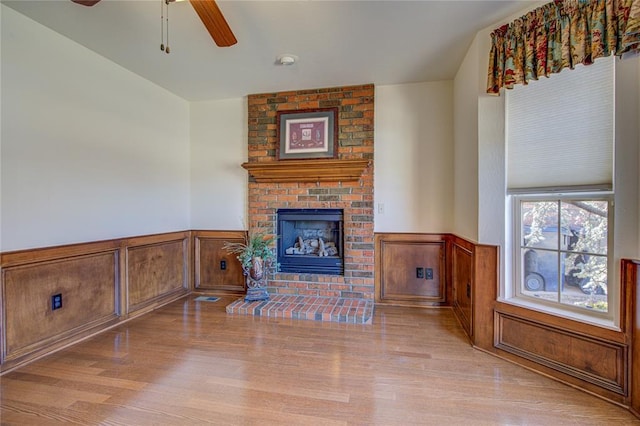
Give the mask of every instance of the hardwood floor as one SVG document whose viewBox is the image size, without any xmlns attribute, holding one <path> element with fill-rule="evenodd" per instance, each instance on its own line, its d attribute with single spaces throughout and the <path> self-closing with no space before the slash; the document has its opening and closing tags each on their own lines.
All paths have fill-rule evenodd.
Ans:
<svg viewBox="0 0 640 426">
<path fill-rule="evenodd" d="M 191 296 L 2 376 L 0 381 L 2 425 L 62 423 L 120 425 L 274 424 L 381 425 L 439 424 L 454 425 L 583 425 L 640 424 L 627 410 L 472 348 L 450 310 L 377 306 L 372 325 L 345 324 L 227 315 L 224 307 L 234 299 L 224 298 L 217 302 L 197 302 Z"/>
</svg>

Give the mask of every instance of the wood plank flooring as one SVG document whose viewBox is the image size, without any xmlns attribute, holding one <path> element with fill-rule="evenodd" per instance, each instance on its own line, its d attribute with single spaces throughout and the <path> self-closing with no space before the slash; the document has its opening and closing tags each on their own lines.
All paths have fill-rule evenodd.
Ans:
<svg viewBox="0 0 640 426">
<path fill-rule="evenodd" d="M 472 348 L 450 310 L 377 306 L 372 325 L 350 324 L 226 315 L 224 307 L 234 299 L 222 297 L 218 302 L 197 302 L 191 296 L 0 377 L 1 423 L 7 425 L 81 424 L 86 425 L 192 425 L 211 424 L 248 425 L 588 425 L 640 424 L 627 410 Z"/>
</svg>

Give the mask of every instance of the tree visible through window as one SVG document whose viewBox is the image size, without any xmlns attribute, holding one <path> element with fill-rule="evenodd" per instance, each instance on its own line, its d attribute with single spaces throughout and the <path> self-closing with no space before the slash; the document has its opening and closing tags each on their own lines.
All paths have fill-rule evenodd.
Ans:
<svg viewBox="0 0 640 426">
<path fill-rule="evenodd" d="M 609 200 L 599 199 L 568 197 L 552 199 L 536 199 L 535 197 L 517 196 L 520 221 L 520 267 L 522 282 L 519 294 L 600 312 L 608 312 L 608 230 Z"/>
</svg>

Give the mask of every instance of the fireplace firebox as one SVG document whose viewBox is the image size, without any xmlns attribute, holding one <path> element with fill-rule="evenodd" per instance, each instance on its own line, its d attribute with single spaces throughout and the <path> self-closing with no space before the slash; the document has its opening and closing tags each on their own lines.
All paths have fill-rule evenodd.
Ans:
<svg viewBox="0 0 640 426">
<path fill-rule="evenodd" d="M 316 274 L 343 275 L 344 271 L 343 260 L 343 211 L 339 209 L 277 209 L 278 259 L 281 272 Z"/>
</svg>

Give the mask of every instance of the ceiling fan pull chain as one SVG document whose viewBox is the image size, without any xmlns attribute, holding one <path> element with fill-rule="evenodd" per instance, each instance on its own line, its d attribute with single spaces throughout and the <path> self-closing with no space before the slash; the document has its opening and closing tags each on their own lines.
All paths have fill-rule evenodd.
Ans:
<svg viewBox="0 0 640 426">
<path fill-rule="evenodd" d="M 165 0 L 166 2 L 166 48 L 165 50 L 168 55 L 170 53 L 169 40 L 169 8 L 170 0 Z"/>
<path fill-rule="evenodd" d="M 164 41 L 164 2 L 165 1 L 161 0 L 161 43 L 160 47 L 161 51 L 164 51 L 165 50 Z"/>
</svg>

